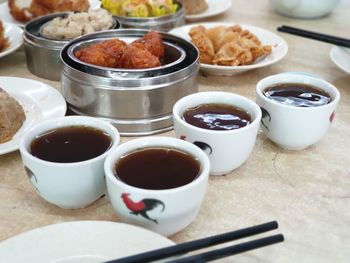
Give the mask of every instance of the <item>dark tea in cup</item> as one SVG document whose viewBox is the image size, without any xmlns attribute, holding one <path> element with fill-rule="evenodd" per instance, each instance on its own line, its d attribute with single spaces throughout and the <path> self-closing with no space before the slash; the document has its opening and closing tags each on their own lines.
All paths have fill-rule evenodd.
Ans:
<svg viewBox="0 0 350 263">
<path fill-rule="evenodd" d="M 284 149 L 293 150 L 302 150 L 316 143 L 325 135 L 332 123 L 335 115 L 335 110 L 340 98 L 340 94 L 336 87 L 330 83 L 318 77 L 313 76 L 307 73 L 296 73 L 292 72 L 273 75 L 265 78 L 259 81 L 256 88 L 257 102 L 263 113 L 261 124 L 262 130 L 269 139 Z"/>
<path fill-rule="evenodd" d="M 238 129 L 247 126 L 252 120 L 251 116 L 244 110 L 238 107 L 232 105 L 220 103 L 209 103 L 207 104 L 202 104 L 192 108 L 187 109 L 183 114 L 182 118 L 188 123 L 194 126 L 205 129 L 212 130 L 226 130 L 224 131 Z"/>
<path fill-rule="evenodd" d="M 299 83 L 277 83 L 279 84 L 274 84 L 264 89 L 263 94 L 268 98 L 274 101 L 281 103 L 285 105 L 297 107 L 315 107 L 322 106 L 328 104 L 331 100 L 330 95 L 325 91 L 313 86 L 307 84 Z"/>
<path fill-rule="evenodd" d="M 195 180 L 200 173 L 201 168 L 199 162 L 190 154 L 178 150 L 165 148 L 147 148 L 129 153 L 118 160 L 115 166 L 115 173 L 117 178 L 127 184 L 139 188 L 146 189 L 161 190 L 179 187 L 187 184 Z"/>
<path fill-rule="evenodd" d="M 82 208 L 87 206 L 105 194 L 106 190 L 106 184 L 103 166 L 108 153 L 119 143 L 120 138 L 118 130 L 111 124 L 97 118 L 82 116 L 66 116 L 68 117 L 57 118 L 49 120 L 45 120 L 34 126 L 25 133 L 21 139 L 19 147 L 24 167 L 30 181 L 41 197 L 50 203 L 66 209 L 73 209 Z"/>
<path fill-rule="evenodd" d="M 84 161 L 95 158 L 95 157 L 99 156 L 108 150 L 112 144 L 112 139 L 110 135 L 99 129 L 87 126 L 68 126 L 47 131 L 44 133 L 35 137 L 29 147 L 29 152 L 34 156 L 40 159 L 47 161 L 61 163 L 70 163 Z"/>
<path fill-rule="evenodd" d="M 195 218 L 205 195 L 209 175 L 210 165 L 209 159 L 201 149 L 190 143 L 182 140 L 169 137 L 152 136 L 130 140 L 111 150 L 104 164 L 108 194 L 113 207 L 117 214 L 120 221 L 141 226 L 166 236 L 172 235 L 188 226 Z"/>
<path fill-rule="evenodd" d="M 174 130 L 177 137 L 192 143 L 204 151 L 210 159 L 211 165 L 210 175 L 223 175 L 229 173 L 244 163 L 248 158 L 254 146 L 260 123 L 261 115 L 261 111 L 256 103 L 244 97 L 237 94 L 226 92 L 199 92 L 184 97 L 175 103 L 173 108 Z"/>
</svg>

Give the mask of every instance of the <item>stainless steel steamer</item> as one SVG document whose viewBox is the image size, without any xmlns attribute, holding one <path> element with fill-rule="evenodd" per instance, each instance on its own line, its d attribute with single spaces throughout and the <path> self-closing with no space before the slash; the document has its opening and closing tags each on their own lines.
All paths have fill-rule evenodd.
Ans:
<svg viewBox="0 0 350 263">
<path fill-rule="evenodd" d="M 60 79 L 61 66 L 60 57 L 60 53 L 62 49 L 69 41 L 67 40 L 55 40 L 44 37 L 41 33 L 42 26 L 57 17 L 64 17 L 69 14 L 65 12 L 63 13 L 56 13 L 39 17 L 33 20 L 26 24 L 23 35 L 27 66 L 30 72 L 35 75 L 42 78 L 55 81 L 59 81 Z M 120 28 L 120 24 L 116 19 L 112 29 L 116 29 Z"/>
<path fill-rule="evenodd" d="M 61 79 L 62 87 L 62 93 L 66 100 L 70 109 L 77 114 L 92 116 L 107 120 L 116 126 L 122 135 L 147 135 L 170 130 L 173 124 L 172 117 L 172 107 L 178 99 L 198 91 L 197 77 L 199 69 L 199 52 L 194 45 L 181 38 L 165 33 L 161 33 L 164 42 L 179 47 L 186 52 L 185 59 L 170 67 L 162 67 L 156 70 L 147 70 L 141 72 L 131 70 L 127 71 L 123 68 L 119 73 L 117 69 L 110 69 L 108 73 L 102 75 L 92 74 L 85 71 L 85 65 L 72 60 L 68 55 L 68 49 L 77 43 L 102 38 L 140 38 L 146 34 L 149 30 L 131 29 L 121 29 L 94 33 L 74 40 L 64 47 L 61 53 L 61 58 L 63 66 Z"/>
<path fill-rule="evenodd" d="M 179 5 L 179 8 L 176 13 L 173 14 L 156 17 L 138 18 L 134 17 L 120 16 L 114 16 L 121 24 L 122 28 L 128 28 L 147 29 L 159 31 L 163 31 L 165 32 L 177 27 L 181 26 L 185 24 L 185 11 L 181 2 L 179 1 L 173 1 Z"/>
</svg>

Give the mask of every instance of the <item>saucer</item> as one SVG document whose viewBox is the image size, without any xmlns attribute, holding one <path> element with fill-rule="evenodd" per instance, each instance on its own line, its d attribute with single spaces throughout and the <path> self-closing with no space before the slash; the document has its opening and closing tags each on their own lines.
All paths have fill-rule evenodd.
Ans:
<svg viewBox="0 0 350 263">
<path fill-rule="evenodd" d="M 28 231 L 8 239 L 0 243 L 0 257 L 2 262 L 9 262 L 16 263 L 25 262 L 48 263 L 46 262 L 57 263 L 69 262 L 71 263 L 86 262 L 93 263 L 102 262 L 163 247 L 174 245 L 172 241 L 160 235 L 145 229 L 127 224 L 105 221 L 75 221 L 50 225 Z"/>
<path fill-rule="evenodd" d="M 335 46 L 331 49 L 330 53 L 330 57 L 334 64 L 337 66 L 346 73 L 349 74 L 350 74 L 350 48 L 341 47 L 337 46 Z"/>
</svg>

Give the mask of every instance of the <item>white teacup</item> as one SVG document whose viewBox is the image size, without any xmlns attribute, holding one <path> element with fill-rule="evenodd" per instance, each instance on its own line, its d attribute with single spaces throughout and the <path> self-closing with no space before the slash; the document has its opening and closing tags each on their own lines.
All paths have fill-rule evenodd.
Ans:
<svg viewBox="0 0 350 263">
<path fill-rule="evenodd" d="M 70 116 L 46 121 L 35 126 L 22 137 L 19 148 L 26 171 L 32 184 L 42 198 L 48 202 L 66 209 L 74 209 L 86 207 L 106 193 L 106 187 L 104 171 L 103 167 L 105 159 L 109 152 L 119 143 L 120 137 L 116 128 L 110 124 L 97 118 L 78 116 Z M 62 163 L 46 161 L 33 156 L 30 152 L 30 146 L 33 140 L 38 136 L 55 129 L 70 126 L 84 126 L 96 128 L 109 135 L 112 139 L 112 143 L 109 149 L 102 154 L 94 158 L 83 161 L 68 163 Z"/>
<path fill-rule="evenodd" d="M 333 120 L 335 114 L 335 110 L 340 99 L 340 94 L 336 87 L 326 81 L 311 75 L 300 73 L 284 73 L 270 76 L 259 81 L 256 88 L 257 98 L 257 104 L 261 107 L 263 114 L 261 122 L 261 128 L 268 138 L 283 148 L 291 150 L 301 150 L 319 141 L 327 132 Z M 272 85 L 280 83 L 299 83 L 309 85 L 321 90 L 325 91 L 331 96 L 331 102 L 322 106 L 312 107 L 300 107 L 285 105 L 267 98 L 263 93 L 264 90 Z"/>
<path fill-rule="evenodd" d="M 226 174 L 237 168 L 247 160 L 251 153 L 255 144 L 256 139 L 259 128 L 261 116 L 261 112 L 258 105 L 254 102 L 242 96 L 236 94 L 225 92 L 201 92 L 186 96 L 176 102 L 173 108 L 174 129 L 176 137 L 195 144 L 203 149 L 207 153 L 210 160 L 211 168 L 210 175 L 221 175 Z M 211 130 L 197 127 L 188 123 L 182 118 L 184 112 L 188 109 L 204 104 L 212 104 L 210 103 L 221 104 L 226 104 L 237 107 L 247 112 L 251 118 L 251 123 L 244 127 L 232 130 Z"/>
<path fill-rule="evenodd" d="M 146 137 L 132 140 L 122 144 L 110 152 L 105 161 L 105 170 L 108 194 L 114 209 L 120 220 L 124 222 L 141 226 L 166 236 L 171 235 L 181 230 L 190 224 L 195 218 L 199 210 L 205 194 L 209 175 L 210 163 L 206 155 L 202 150 L 190 143 L 175 138 L 165 137 Z M 171 149 L 179 151 L 188 154 L 198 161 L 200 168 L 199 173 L 194 180 L 184 185 L 174 188 L 158 190 L 142 188 L 130 185 L 116 177 L 115 167 L 118 161 L 125 156 L 134 152 L 150 148 Z M 140 174 L 140 176 L 147 177 L 149 174 Z M 163 160 L 153 160 L 160 163 Z"/>
</svg>

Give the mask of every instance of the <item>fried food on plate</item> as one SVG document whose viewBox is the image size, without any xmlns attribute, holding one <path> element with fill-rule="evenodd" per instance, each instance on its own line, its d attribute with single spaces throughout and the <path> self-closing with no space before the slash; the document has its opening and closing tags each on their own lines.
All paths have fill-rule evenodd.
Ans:
<svg viewBox="0 0 350 263">
<path fill-rule="evenodd" d="M 5 30 L 2 22 L 0 19 L 0 52 L 5 49 L 8 45 L 9 44 L 7 38 L 5 36 Z"/>
<path fill-rule="evenodd" d="M 113 39 L 104 41 L 79 50 L 75 52 L 75 56 L 80 60 L 87 63 L 104 67 L 136 69 L 157 67 L 161 65 L 161 60 L 164 56 L 164 45 L 160 34 L 156 32 L 149 32 L 144 37 L 133 42 L 128 45 L 124 42 L 118 39 Z"/>
<path fill-rule="evenodd" d="M 217 65 L 232 66 L 236 66 L 250 64 L 253 62 L 253 56 L 251 52 L 250 53 L 248 49 L 243 48 L 238 44 L 235 42 L 231 42 L 224 44 L 216 54 L 212 62 Z"/>
<path fill-rule="evenodd" d="M 203 28 L 202 32 L 209 38 L 212 43 L 214 47 L 215 53 L 225 44 L 229 42 L 236 41 L 240 36 L 240 30 L 235 27 L 231 27 L 220 26 L 216 27 L 207 29 Z"/>
<path fill-rule="evenodd" d="M 90 7 L 89 0 L 9 0 L 8 3 L 11 15 L 17 20 L 21 22 L 26 22 L 33 18 L 44 15 L 56 12 L 73 11 L 77 11 L 84 12 L 88 11 L 89 7 Z"/>
<path fill-rule="evenodd" d="M 272 51 L 272 47 L 269 45 L 262 45 L 260 40 L 254 34 L 247 30 L 242 29 L 240 25 L 229 26 L 231 27 L 219 26 L 207 29 L 202 26 L 193 27 L 189 32 L 192 41 L 198 48 L 200 52 L 200 63 L 229 66 L 236 66 L 253 64 L 255 62 L 260 58 L 269 55 Z"/>
<path fill-rule="evenodd" d="M 213 43 L 205 33 L 206 29 L 202 26 L 197 26 L 192 28 L 189 32 L 189 34 L 195 46 L 199 49 L 200 55 L 200 62 L 203 63 L 208 64 L 212 64 L 212 61 L 215 55 L 215 51 Z"/>
<path fill-rule="evenodd" d="M 11 140 L 14 135 L 22 126 L 26 118 L 24 111 L 20 104 L 6 92 L 0 88 L 0 144 Z"/>
<path fill-rule="evenodd" d="M 251 64 L 255 62 L 257 58 L 265 56 L 271 53 L 271 46 L 264 46 L 258 45 L 251 39 L 240 37 L 235 40 L 236 41 L 227 42 L 220 48 L 213 59 L 213 63 L 219 65 L 232 66 L 247 65 Z"/>
</svg>

